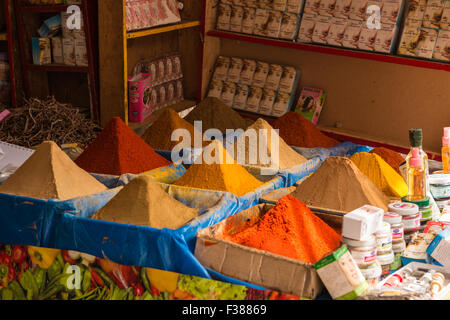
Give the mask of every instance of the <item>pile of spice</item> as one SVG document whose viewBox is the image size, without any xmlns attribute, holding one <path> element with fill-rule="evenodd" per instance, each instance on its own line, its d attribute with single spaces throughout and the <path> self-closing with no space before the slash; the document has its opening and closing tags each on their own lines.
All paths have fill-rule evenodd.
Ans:
<svg viewBox="0 0 450 320">
<path fill-rule="evenodd" d="M 203 149 L 202 159 L 202 163 L 194 163 L 181 178 L 176 181 L 175 185 L 193 188 L 221 191 L 233 193 L 237 196 L 242 196 L 253 191 L 264 184 L 254 177 L 240 165 L 233 160 L 219 141 L 214 141 Z M 204 161 L 208 157 L 213 161 Z"/>
<path fill-rule="evenodd" d="M 378 155 L 374 153 L 356 153 L 350 158 L 363 173 L 382 191 L 389 196 L 400 198 L 408 194 L 408 188 L 406 183 L 400 174 L 396 172 L 393 168 Z"/>
<path fill-rule="evenodd" d="M 172 133 L 178 129 L 184 129 L 189 132 L 191 139 L 190 147 L 194 147 L 194 134 L 196 130 L 193 125 L 181 118 L 177 112 L 170 108 L 166 108 L 157 119 L 145 132 L 142 137 L 151 147 L 157 150 L 171 150 L 181 142 L 182 138 L 177 141 L 172 141 Z M 198 133 L 201 138 L 203 133 Z"/>
<path fill-rule="evenodd" d="M 275 129 L 279 129 L 279 134 L 284 141 L 291 146 L 306 148 L 314 148 L 321 147 L 326 148 L 333 147 L 339 144 L 339 141 L 329 137 L 324 134 L 309 121 L 297 112 L 288 112 L 283 116 L 274 121 L 273 126 Z"/>
<path fill-rule="evenodd" d="M 134 179 L 128 184 L 109 202 L 105 206 L 92 216 L 93 219 L 108 221 L 118 223 L 128 224 L 158 228 L 177 229 L 183 226 L 193 219 L 198 216 L 198 210 L 190 208 L 176 200 L 166 193 L 160 185 L 153 181 L 151 177 L 142 174 Z"/>
<path fill-rule="evenodd" d="M 268 123 L 264 120 L 260 118 L 254 124 L 249 127 L 245 133 L 239 136 L 235 144 L 230 147 L 234 149 L 234 158 L 242 165 L 246 165 L 262 167 L 268 167 L 272 166 L 281 169 L 290 168 L 303 163 L 307 162 L 307 159 L 302 156 L 286 144 Z M 272 130 L 274 135 L 274 139 L 278 142 L 278 159 L 272 159 L 273 154 L 272 149 Z M 240 162 L 238 150 L 240 145 L 245 145 L 245 157 L 243 162 Z M 265 153 L 274 163 L 263 163 L 260 158 L 261 153 Z M 267 140 L 262 142 L 260 131 L 265 130 L 267 134 Z M 249 138 L 253 136 L 254 133 L 257 140 Z M 252 152 L 256 159 L 251 159 Z M 260 151 L 260 148 L 264 148 L 264 151 Z"/>
<path fill-rule="evenodd" d="M 85 116 L 79 109 L 67 104 L 63 104 L 56 101 L 54 97 L 50 97 L 44 100 L 41 100 L 37 98 L 25 99 L 23 107 L 17 108 L 7 108 L 12 113 L 0 123 L 0 140 L 9 143 L 29 148 L 36 146 L 45 141 L 53 141 L 60 146 L 65 144 L 76 143 L 83 149 L 94 140 L 101 128 Z"/>
<path fill-rule="evenodd" d="M 384 147 L 378 147 L 369 152 L 377 154 L 393 168 L 397 173 L 401 174 L 399 167 L 405 160 L 402 155 L 394 151 Z"/>
<path fill-rule="evenodd" d="M 232 225 L 225 225 L 224 239 L 238 244 L 266 251 L 308 263 L 314 263 L 318 261 L 326 255 L 339 247 L 341 237 L 329 226 L 314 214 L 301 201 L 289 195 L 280 199 L 274 208 L 265 213 L 259 221 L 252 225 L 250 221 L 238 233 L 230 234 L 228 231 L 236 228 Z"/>
<path fill-rule="evenodd" d="M 63 200 L 67 200 L 92 194 L 104 192 L 108 189 L 88 173 L 79 167 L 60 149 L 56 143 L 50 141 L 46 141 L 37 147 L 35 152 L 28 158 L 26 162 L 11 175 L 0 187 L 0 193 L 3 193 L 45 200 L 54 199 Z"/>
<path fill-rule="evenodd" d="M 299 185 L 292 195 L 310 206 L 346 212 L 349 212 L 368 204 L 378 207 L 386 211 L 389 198 L 365 175 L 357 167 L 350 159 L 342 157 L 330 157 L 325 160 L 319 169 Z"/>
<path fill-rule="evenodd" d="M 135 133 L 119 118 L 115 116 L 106 126 L 98 136 L 84 151 L 75 161 L 80 167 L 87 171 L 92 173 L 112 175 L 118 176 L 126 173 L 137 174 L 172 164 L 167 160 L 159 155 L 140 137 Z"/>
<path fill-rule="evenodd" d="M 194 125 L 194 121 L 202 121 L 202 126 L 203 132 L 209 129 L 218 129 L 224 134 L 226 134 L 226 129 L 247 129 L 248 121 L 241 117 L 238 113 L 218 99 L 214 97 L 207 97 L 192 111 L 186 116 L 185 120 L 193 125 Z"/>
</svg>

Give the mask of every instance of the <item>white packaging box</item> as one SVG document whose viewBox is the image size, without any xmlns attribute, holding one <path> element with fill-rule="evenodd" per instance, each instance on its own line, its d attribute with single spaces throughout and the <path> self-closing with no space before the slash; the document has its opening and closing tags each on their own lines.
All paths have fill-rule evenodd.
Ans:
<svg viewBox="0 0 450 320">
<path fill-rule="evenodd" d="M 224 103 L 230 107 L 233 105 L 233 102 L 236 90 L 236 83 L 229 81 L 225 81 L 223 85 L 223 89 L 221 95 L 221 99 Z"/>
<path fill-rule="evenodd" d="M 298 41 L 303 42 L 312 42 L 312 38 L 316 22 L 316 20 L 318 16 L 317 14 L 305 13 L 302 18 L 299 32 L 298 37 Z"/>
<path fill-rule="evenodd" d="M 291 13 L 283 13 L 282 22 L 280 30 L 280 36 L 279 36 L 281 39 L 294 40 L 297 34 L 298 28 L 299 19 L 298 15 Z"/>
<path fill-rule="evenodd" d="M 282 92 L 278 92 L 278 93 L 276 97 L 272 112 L 272 116 L 279 117 L 280 117 L 287 113 L 289 109 L 290 105 L 291 98 L 290 94 Z"/>
<path fill-rule="evenodd" d="M 443 14 L 444 6 L 444 1 L 446 0 L 428 0 L 427 3 L 423 19 L 423 25 L 424 27 L 435 28 L 439 28 L 440 26 L 440 21 Z"/>
<path fill-rule="evenodd" d="M 243 7 L 239 6 L 232 6 L 231 10 L 230 27 L 230 31 L 235 32 L 241 32 L 242 28 L 243 13 L 244 11 Z"/>
<path fill-rule="evenodd" d="M 215 70 L 213 75 L 213 79 L 217 80 L 221 80 L 223 81 L 227 80 L 227 78 L 231 62 L 231 57 L 219 56 L 216 61 Z"/>
<path fill-rule="evenodd" d="M 263 88 L 265 85 L 268 76 L 269 68 L 269 64 L 265 62 L 259 61 L 257 61 L 256 66 L 255 72 L 253 77 L 252 86 Z"/>
<path fill-rule="evenodd" d="M 349 48 L 357 48 L 362 27 L 363 21 L 355 20 L 349 20 L 347 24 L 347 26 L 345 30 L 343 42 L 343 46 Z"/>
<path fill-rule="evenodd" d="M 63 38 L 62 43 L 63 41 L 63 60 L 65 65 L 69 65 L 74 66 L 76 65 L 75 48 L 75 40 L 72 38 Z"/>
<path fill-rule="evenodd" d="M 445 4 L 440 22 L 440 28 L 446 30 L 450 30 L 450 1 L 446 1 Z"/>
<path fill-rule="evenodd" d="M 230 30 L 231 12 L 231 6 L 229 5 L 224 4 L 220 4 L 218 10 L 217 29 L 219 30 L 223 30 L 227 31 Z"/>
<path fill-rule="evenodd" d="M 241 32 L 244 33 L 249 34 L 253 34 L 254 28 L 255 26 L 256 10 L 255 8 L 247 7 L 245 7 L 243 13 L 242 27 Z"/>
<path fill-rule="evenodd" d="M 264 89 L 257 87 L 251 87 L 250 86 L 249 93 L 246 105 L 246 111 L 258 113 L 260 103 L 262 96 L 262 90 Z"/>
<path fill-rule="evenodd" d="M 291 13 L 300 14 L 301 10 L 303 6 L 303 0 L 287 0 L 286 9 L 287 12 Z"/>
<path fill-rule="evenodd" d="M 235 97 L 233 103 L 233 108 L 243 110 L 245 110 L 248 97 L 249 93 L 249 86 L 243 84 L 239 84 L 236 86 L 236 90 Z"/>
<path fill-rule="evenodd" d="M 240 58 L 232 57 L 231 60 L 230 68 L 229 68 L 227 77 L 227 81 L 238 82 L 239 82 L 242 69 L 243 69 L 243 60 Z"/>
<path fill-rule="evenodd" d="M 257 111 L 261 114 L 267 115 L 271 115 L 275 101 L 276 93 L 274 90 L 267 89 L 263 89 L 263 94 L 260 102 L 259 111 Z"/>
<path fill-rule="evenodd" d="M 374 51 L 375 45 L 376 37 L 378 30 L 376 29 L 370 29 L 364 24 L 362 29 L 358 43 L 358 48 L 364 50 L 370 51 Z"/>
<path fill-rule="evenodd" d="M 317 20 L 316 21 L 315 26 L 312 37 L 312 41 L 315 43 L 319 43 L 326 44 L 329 31 L 331 24 L 331 20 L 332 18 L 328 16 L 319 16 Z"/>
<path fill-rule="evenodd" d="M 394 24 L 381 24 L 381 28 L 377 33 L 375 41 L 375 51 L 378 52 L 390 53 L 392 48 L 392 46 L 396 32 L 397 26 Z"/>
<path fill-rule="evenodd" d="M 287 5 L 288 0 L 274 0 L 273 3 L 273 9 L 276 10 L 283 12 L 286 11 Z"/>
<path fill-rule="evenodd" d="M 279 87 L 281 78 L 283 73 L 283 66 L 276 64 L 271 64 L 269 67 L 269 71 L 265 86 L 266 89 L 269 89 L 277 91 Z"/>
<path fill-rule="evenodd" d="M 334 17 L 334 13 L 336 5 L 336 0 L 321 0 L 319 10 L 319 15 L 332 17 L 333 15 Z"/>
<path fill-rule="evenodd" d="M 450 61 L 450 30 L 440 30 L 434 51 L 433 56 L 434 59 L 446 61 Z"/>
<path fill-rule="evenodd" d="M 342 236 L 351 239 L 358 240 L 362 240 L 367 239 L 371 235 L 377 231 L 382 223 L 384 214 L 384 210 L 370 205 L 366 205 L 345 215 L 343 219 Z"/>
<path fill-rule="evenodd" d="M 247 85 L 251 85 L 253 80 L 254 75 L 256 68 L 256 60 L 248 59 L 244 59 L 243 62 L 243 66 L 240 77 L 239 83 L 242 84 Z"/>
<path fill-rule="evenodd" d="M 86 43 L 86 39 L 75 39 L 75 62 L 77 66 L 88 66 L 88 59 Z"/>
<path fill-rule="evenodd" d="M 352 0 L 351 6 L 350 7 L 349 18 L 355 20 L 364 20 L 364 19 L 366 15 L 366 10 L 368 2 L 368 0 Z"/>
<path fill-rule="evenodd" d="M 254 35 L 263 36 L 267 36 L 267 31 L 269 16 L 269 11 L 264 9 L 256 9 L 255 18 L 254 24 L 255 24 L 253 32 Z"/>
<path fill-rule="evenodd" d="M 344 18 L 338 18 L 334 17 L 331 21 L 331 24 L 327 38 L 327 44 L 332 45 L 338 46 L 342 46 L 344 35 L 348 20 Z"/>
<path fill-rule="evenodd" d="M 405 27 L 403 31 L 399 45 L 398 52 L 398 54 L 403 55 L 414 56 L 414 54 L 417 43 L 419 36 L 419 28 L 415 27 Z"/>
<path fill-rule="evenodd" d="M 402 0 L 383 0 L 383 4 L 381 14 L 381 22 L 383 23 L 396 24 L 401 10 L 402 8 Z"/>
<path fill-rule="evenodd" d="M 54 37 L 50 38 L 51 42 L 52 52 L 52 57 L 53 63 L 59 64 L 63 64 L 64 62 L 63 49 L 62 38 L 60 37 Z"/>
<path fill-rule="evenodd" d="M 278 11 L 272 10 L 271 9 L 268 13 L 268 22 L 267 27 L 266 36 L 274 38 L 279 38 L 282 21 L 282 13 Z"/>
<path fill-rule="evenodd" d="M 315 14 L 319 14 L 320 4 L 321 4 L 321 0 L 306 0 L 304 9 L 304 13 Z"/>
<path fill-rule="evenodd" d="M 352 0 L 337 0 L 335 5 L 334 16 L 334 17 L 341 18 L 348 18 L 350 11 Z"/>
<path fill-rule="evenodd" d="M 221 80 L 213 79 L 210 84 L 210 88 L 208 93 L 208 97 L 214 97 L 220 99 L 221 97 L 223 86 L 223 81 Z"/>
<path fill-rule="evenodd" d="M 438 30 L 434 29 L 425 28 L 421 28 L 415 52 L 415 55 L 421 57 L 429 59 L 433 58 L 432 57 L 436 42 L 438 34 Z"/>
</svg>

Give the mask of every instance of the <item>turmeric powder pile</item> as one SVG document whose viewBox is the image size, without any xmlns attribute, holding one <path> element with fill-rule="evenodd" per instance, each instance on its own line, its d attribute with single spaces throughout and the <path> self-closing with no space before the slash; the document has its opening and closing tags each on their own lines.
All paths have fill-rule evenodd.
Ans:
<svg viewBox="0 0 450 320">
<path fill-rule="evenodd" d="M 389 196 L 400 198 L 408 194 L 408 190 L 407 185 L 402 177 L 386 162 L 377 154 L 373 153 L 356 153 L 350 158 L 362 172 L 382 191 Z"/>
<path fill-rule="evenodd" d="M 176 181 L 174 185 L 202 189 L 221 191 L 233 193 L 237 196 L 242 196 L 253 191 L 264 184 L 254 177 L 240 165 L 234 161 L 226 151 L 221 142 L 215 140 L 203 150 L 202 164 L 193 164 L 180 179 Z M 206 159 L 211 156 L 211 162 Z M 213 159 L 217 156 L 217 161 Z M 218 161 L 220 158 L 223 161 Z"/>
</svg>

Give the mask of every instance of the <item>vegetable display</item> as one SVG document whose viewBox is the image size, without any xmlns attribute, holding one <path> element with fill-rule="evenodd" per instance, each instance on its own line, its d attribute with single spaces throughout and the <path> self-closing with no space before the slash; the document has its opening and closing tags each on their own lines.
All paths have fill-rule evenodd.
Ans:
<svg viewBox="0 0 450 320">
<path fill-rule="evenodd" d="M 0 245 L 0 300 L 218 300 L 240 300 L 299 299 L 295 297 L 271 291 L 257 290 L 243 286 L 170 272 L 142 267 L 121 265 L 114 262 L 71 250 L 64 250 L 15 245 Z"/>
</svg>

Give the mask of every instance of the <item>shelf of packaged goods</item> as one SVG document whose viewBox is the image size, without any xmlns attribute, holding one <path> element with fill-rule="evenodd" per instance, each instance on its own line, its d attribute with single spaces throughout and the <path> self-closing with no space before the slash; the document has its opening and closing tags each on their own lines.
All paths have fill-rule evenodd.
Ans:
<svg viewBox="0 0 450 320">
<path fill-rule="evenodd" d="M 24 12 L 61 12 L 66 11 L 69 6 L 70 5 L 59 4 L 61 5 L 55 4 L 57 5 L 27 5 L 21 6 L 20 10 Z"/>
<path fill-rule="evenodd" d="M 235 33 L 231 32 L 212 30 L 207 33 L 208 36 L 216 37 L 220 38 L 248 42 L 271 46 L 314 52 L 348 57 L 404 65 L 450 72 L 450 63 L 439 62 L 435 61 L 386 54 L 370 52 L 341 48 L 313 44 L 301 43 L 290 41 L 273 39 Z"/>
<path fill-rule="evenodd" d="M 6 32 L 1 32 L 0 35 L 0 41 L 6 41 L 8 40 L 8 36 Z"/>
<path fill-rule="evenodd" d="M 132 130 L 136 131 L 139 133 L 144 133 L 142 132 L 138 132 L 147 128 L 149 126 L 158 118 L 164 109 L 161 109 L 156 111 L 144 121 L 145 122 L 139 123 L 129 122 L 128 125 Z M 179 113 L 193 107 L 197 104 L 197 102 L 192 100 L 184 100 L 182 101 L 177 103 L 169 107 L 175 110 L 175 111 Z"/>
<path fill-rule="evenodd" d="M 152 35 L 164 33 L 179 30 L 200 26 L 200 21 L 182 21 L 178 23 L 165 26 L 158 27 L 141 30 L 128 32 L 127 34 L 127 38 L 130 39 L 138 38 Z"/>
<path fill-rule="evenodd" d="M 81 73 L 85 73 L 89 72 L 89 68 L 88 67 L 80 66 L 74 66 L 57 64 L 39 65 L 32 64 L 28 64 L 27 67 L 30 70 L 49 72 L 64 72 Z"/>
</svg>

